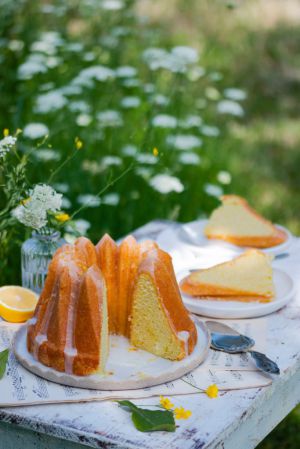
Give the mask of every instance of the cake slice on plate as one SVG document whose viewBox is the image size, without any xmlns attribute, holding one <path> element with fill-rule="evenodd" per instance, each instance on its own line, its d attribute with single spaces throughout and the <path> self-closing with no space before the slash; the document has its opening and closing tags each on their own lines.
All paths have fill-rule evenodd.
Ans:
<svg viewBox="0 0 300 449">
<path fill-rule="evenodd" d="M 235 195 L 226 195 L 221 197 L 222 204 L 218 208 L 214 210 L 203 232 L 207 238 L 224 240 L 239 246 L 246 246 L 260 248 L 266 248 L 275 246 L 284 242 L 287 238 L 286 233 L 275 226 L 272 223 L 261 216 L 253 209 L 249 205 L 245 199 Z"/>
<path fill-rule="evenodd" d="M 272 269 L 271 263 L 272 257 L 260 251 L 251 248 L 241 255 L 230 261 L 205 269 L 195 271 L 181 281 L 180 285 L 182 292 L 190 295 L 204 298 L 241 301 L 251 301 L 268 302 L 272 300 L 275 294 L 275 290 L 273 282 Z"/>
</svg>

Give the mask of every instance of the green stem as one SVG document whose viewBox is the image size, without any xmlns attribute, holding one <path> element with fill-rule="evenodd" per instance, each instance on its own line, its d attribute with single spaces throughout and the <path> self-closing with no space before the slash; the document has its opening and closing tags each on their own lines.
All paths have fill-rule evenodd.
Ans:
<svg viewBox="0 0 300 449">
<path fill-rule="evenodd" d="M 107 185 L 103 188 L 94 196 L 99 197 L 106 191 L 106 190 L 117 182 L 122 178 L 134 167 L 134 163 L 132 163 L 123 173 L 116 178 L 111 181 L 109 181 Z M 83 205 L 79 208 L 72 214 L 70 218 L 71 220 L 80 212 L 86 208 L 87 208 L 90 202 L 88 201 L 87 203 Z"/>
</svg>

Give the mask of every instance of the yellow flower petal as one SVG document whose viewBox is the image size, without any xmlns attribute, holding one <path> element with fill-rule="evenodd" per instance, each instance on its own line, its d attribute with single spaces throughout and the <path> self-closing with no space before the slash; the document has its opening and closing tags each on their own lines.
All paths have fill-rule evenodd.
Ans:
<svg viewBox="0 0 300 449">
<path fill-rule="evenodd" d="M 78 136 L 77 138 L 76 136 L 75 141 L 75 146 L 77 150 L 79 150 L 83 147 L 83 143 Z"/>
<path fill-rule="evenodd" d="M 62 223 L 67 221 L 71 218 L 70 217 L 67 213 L 58 213 L 60 214 L 56 214 L 55 217 L 56 220 Z"/>
<path fill-rule="evenodd" d="M 184 409 L 182 406 L 178 408 L 175 408 L 174 410 L 175 418 L 178 419 L 188 419 L 192 414 L 193 413 L 189 410 Z"/>
<path fill-rule="evenodd" d="M 9 134 L 9 129 L 7 128 L 6 127 L 3 131 L 4 138 L 5 136 L 6 138 Z"/>
<path fill-rule="evenodd" d="M 159 154 L 159 152 L 157 148 L 155 148 L 157 147 L 153 148 L 153 154 L 156 158 Z"/>
<path fill-rule="evenodd" d="M 162 407 L 168 410 L 172 409 L 174 406 L 174 404 L 170 401 L 171 400 L 163 396 L 160 396 L 160 403 Z"/>
<path fill-rule="evenodd" d="M 208 397 L 213 398 L 219 397 L 218 396 L 218 392 L 219 392 L 218 388 L 216 384 L 213 384 L 209 386 L 205 391 L 205 393 L 206 393 Z"/>
</svg>

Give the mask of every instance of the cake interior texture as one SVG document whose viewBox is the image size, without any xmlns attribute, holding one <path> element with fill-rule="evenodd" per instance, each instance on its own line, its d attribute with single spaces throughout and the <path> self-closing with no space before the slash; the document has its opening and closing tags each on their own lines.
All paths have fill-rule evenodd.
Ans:
<svg viewBox="0 0 300 449">
<path fill-rule="evenodd" d="M 251 249 L 241 255 L 230 261 L 222 263 L 206 269 L 194 271 L 181 282 L 181 288 L 184 293 L 202 297 L 208 297 L 231 300 L 235 299 L 241 301 L 243 300 L 248 301 L 254 300 L 269 301 L 275 296 L 275 289 L 273 281 L 273 272 L 271 263 L 272 257 L 258 250 Z"/>
<path fill-rule="evenodd" d="M 226 195 L 221 198 L 222 203 L 218 208 L 213 211 L 204 231 L 205 235 L 209 238 L 217 238 L 226 240 L 235 244 L 245 246 L 262 247 L 274 246 L 279 244 L 286 240 L 286 234 L 260 215 L 253 209 L 249 205 L 246 200 L 235 195 Z"/>
</svg>

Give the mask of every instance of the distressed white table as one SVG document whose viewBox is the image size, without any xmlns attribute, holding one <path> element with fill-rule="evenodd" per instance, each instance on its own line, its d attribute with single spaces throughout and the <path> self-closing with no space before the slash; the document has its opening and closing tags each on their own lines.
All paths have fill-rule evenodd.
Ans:
<svg viewBox="0 0 300 449">
<path fill-rule="evenodd" d="M 130 419 L 130 414 L 121 409 L 113 402 L 49 405 L 0 409 L 0 449 L 36 448 L 41 449 L 78 449 L 83 447 L 126 449 L 247 449 L 254 448 L 300 401 L 300 239 L 295 239 L 295 243 L 288 257 L 276 260 L 275 264 L 279 267 L 287 269 L 294 278 L 298 292 L 296 297 L 287 307 L 267 317 L 267 337 L 269 346 L 268 355 L 277 361 L 281 369 L 281 374 L 269 388 L 244 390 L 223 393 L 217 400 L 211 400 L 204 394 L 176 397 L 176 403 L 192 410 L 192 417 L 186 421 L 178 421 L 179 425 L 175 433 L 160 432 L 144 434 L 135 430 Z M 154 239 L 158 231 L 173 224 L 166 222 L 154 222 L 136 231 L 136 236 L 141 238 L 145 233 Z M 137 401 L 146 404 L 157 404 L 157 398 Z"/>
</svg>

